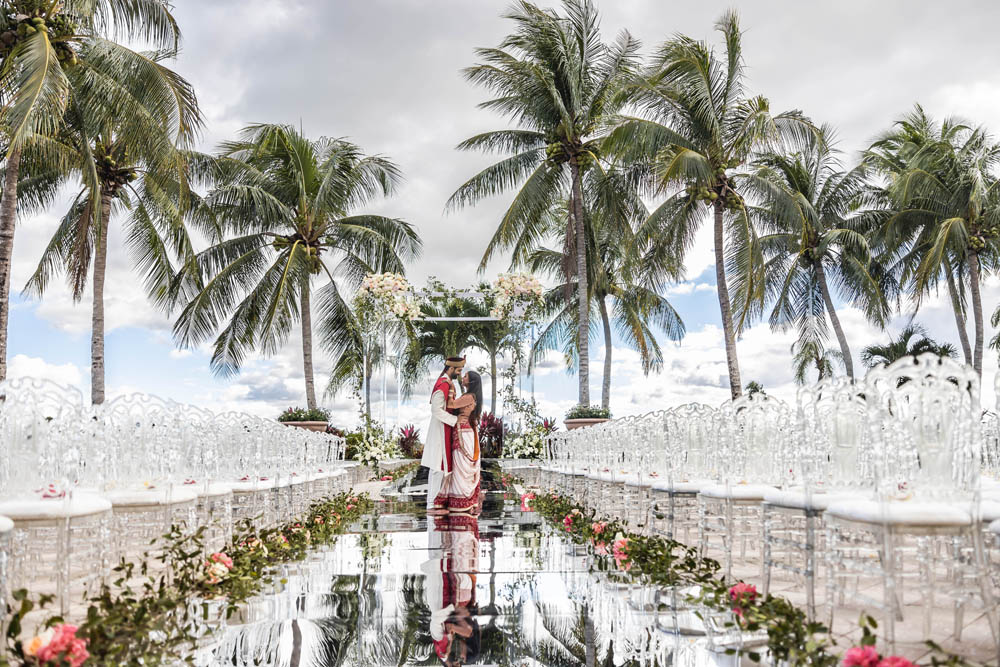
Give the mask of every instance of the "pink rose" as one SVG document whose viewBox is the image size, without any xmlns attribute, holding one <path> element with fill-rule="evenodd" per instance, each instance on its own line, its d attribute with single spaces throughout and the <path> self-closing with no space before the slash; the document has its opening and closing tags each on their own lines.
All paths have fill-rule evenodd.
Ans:
<svg viewBox="0 0 1000 667">
<path fill-rule="evenodd" d="M 731 600 L 735 602 L 748 603 L 754 602 L 757 596 L 757 591 L 755 586 L 751 584 L 747 584 L 743 582 L 739 582 L 729 589 L 729 593 Z"/>
<path fill-rule="evenodd" d="M 890 656 L 883 659 L 878 663 L 877 667 L 916 667 L 913 663 L 904 657 L 896 655 Z"/>
<path fill-rule="evenodd" d="M 591 527 L 592 531 L 595 535 L 599 535 L 603 533 L 606 527 L 606 522 L 594 522 Z"/>
<path fill-rule="evenodd" d="M 233 565 L 233 561 L 228 555 L 223 552 L 217 552 L 210 555 L 211 562 L 219 563 L 223 564 L 227 569 L 232 569 Z"/>
<path fill-rule="evenodd" d="M 33 646 L 36 650 L 34 656 L 41 665 L 50 662 L 61 664 L 68 664 L 72 667 L 80 667 L 89 656 L 86 646 L 86 640 L 76 637 L 77 625 L 61 624 L 51 628 L 51 635 L 46 632 L 44 636 L 48 641 Z M 32 640 L 29 651 L 36 642 Z"/>
<path fill-rule="evenodd" d="M 618 534 L 615 539 L 612 545 L 612 553 L 618 567 L 628 571 L 632 565 L 629 559 L 627 551 L 628 545 L 628 539 Z"/>
<path fill-rule="evenodd" d="M 536 498 L 535 494 L 532 492 L 528 492 L 523 494 L 521 498 L 521 511 L 532 511 L 532 508 L 530 506 L 530 501 Z"/>
<path fill-rule="evenodd" d="M 606 556 L 608 552 L 606 543 L 602 541 L 596 541 L 595 544 L 595 552 L 599 555 Z"/>
<path fill-rule="evenodd" d="M 348 511 L 352 510 L 355 506 L 354 504 L 349 504 L 346 506 L 346 510 L 348 510 Z"/>
<path fill-rule="evenodd" d="M 876 650 L 873 646 L 856 646 L 846 651 L 843 658 L 842 667 L 878 667 L 879 661 L 879 656 Z"/>
</svg>

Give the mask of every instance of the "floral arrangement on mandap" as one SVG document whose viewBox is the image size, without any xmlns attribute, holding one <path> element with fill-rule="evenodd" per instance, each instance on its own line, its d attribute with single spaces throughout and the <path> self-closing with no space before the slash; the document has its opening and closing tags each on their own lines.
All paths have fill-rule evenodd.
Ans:
<svg viewBox="0 0 1000 667">
<path fill-rule="evenodd" d="M 414 298 L 411 284 L 402 274 L 386 272 L 378 274 L 368 274 L 363 280 L 357 294 L 357 298 L 361 304 L 376 308 L 380 311 L 390 313 L 398 319 L 406 321 L 413 321 L 422 317 L 419 305 Z"/>
<path fill-rule="evenodd" d="M 491 290 L 493 298 L 493 306 L 491 310 L 491 316 L 502 320 L 508 318 L 515 310 L 518 305 L 524 308 L 523 316 L 525 320 L 542 303 L 544 291 L 542 285 L 538 279 L 531 275 L 520 273 L 500 274 L 491 285 Z"/>
</svg>

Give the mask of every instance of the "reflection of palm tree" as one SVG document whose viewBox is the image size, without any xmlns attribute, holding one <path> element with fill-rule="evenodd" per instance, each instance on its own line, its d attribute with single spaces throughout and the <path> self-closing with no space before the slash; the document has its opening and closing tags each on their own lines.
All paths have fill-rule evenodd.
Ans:
<svg viewBox="0 0 1000 667">
<path fill-rule="evenodd" d="M 906 356 L 916 356 L 923 353 L 932 352 L 943 357 L 953 358 L 957 355 L 955 347 L 949 343 L 940 344 L 929 338 L 925 329 L 920 324 L 912 323 L 903 328 L 898 337 L 891 338 L 888 344 L 880 344 L 870 345 L 864 348 L 861 353 L 862 361 L 867 368 L 873 368 L 880 365 L 888 365 Z"/>
</svg>

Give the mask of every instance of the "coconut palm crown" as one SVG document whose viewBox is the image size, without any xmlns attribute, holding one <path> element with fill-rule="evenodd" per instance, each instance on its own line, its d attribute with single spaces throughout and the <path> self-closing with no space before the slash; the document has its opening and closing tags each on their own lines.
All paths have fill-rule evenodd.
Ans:
<svg viewBox="0 0 1000 667">
<path fill-rule="evenodd" d="M 570 206 L 563 242 L 565 250 L 564 274 L 576 277 L 578 302 L 589 302 L 586 242 L 586 200 L 583 183 L 585 176 L 600 161 L 601 139 L 607 121 L 622 105 L 618 92 L 636 67 L 638 42 L 623 31 L 611 46 L 601 41 L 597 11 L 589 0 L 563 0 L 563 14 L 543 10 L 525 1 L 517 2 L 506 16 L 517 28 L 495 48 L 482 48 L 475 51 L 482 62 L 465 70 L 466 79 L 489 90 L 496 96 L 479 106 L 508 116 L 517 128 L 492 131 L 471 137 L 459 145 L 460 149 L 503 153 L 510 155 L 473 176 L 452 195 L 448 207 L 461 207 L 517 187 L 517 192 L 503 216 L 482 258 L 481 270 L 497 252 L 512 250 L 514 264 L 523 264 L 540 239 L 539 219 L 556 202 L 568 198 Z M 579 308 L 576 326 L 579 359 L 578 402 L 589 406 L 589 308 Z"/>
<path fill-rule="evenodd" d="M 350 321 L 349 307 L 341 288 L 355 289 L 369 272 L 403 272 L 406 262 L 418 256 L 422 243 L 410 224 L 398 219 L 355 211 L 377 196 L 391 195 L 400 177 L 397 166 L 382 156 L 365 156 L 359 147 L 343 139 L 310 140 L 290 125 L 261 124 L 245 127 L 237 140 L 225 143 L 210 168 L 216 185 L 205 198 L 224 234 L 180 272 L 173 284 L 174 299 L 185 303 L 173 330 L 179 345 L 196 345 L 217 333 L 210 366 L 220 375 L 236 374 L 252 349 L 273 355 L 287 339 L 296 320 L 301 326 L 307 405 L 316 406 L 312 354 L 313 279 L 322 282 L 315 295 L 323 346 L 332 341 L 331 324 Z"/>
<path fill-rule="evenodd" d="M 136 52 L 115 41 L 140 43 L 164 56 L 176 53 L 181 34 L 166 0 L 0 0 L 0 97 L 5 101 L 0 112 L 0 128 L 5 144 L 3 195 L 0 204 L 0 381 L 6 377 L 7 338 L 11 264 L 17 214 L 30 212 L 37 200 L 26 207 L 19 206 L 22 152 L 29 143 L 44 156 L 39 170 L 48 173 L 58 164 L 59 171 L 71 171 L 73 158 L 47 143 L 61 129 L 68 106 L 83 87 L 92 101 L 102 99 L 104 104 L 125 116 L 137 101 L 122 97 L 121 81 L 135 77 Z"/>
<path fill-rule="evenodd" d="M 833 327 L 847 375 L 854 379 L 852 354 L 832 297 L 838 292 L 843 300 L 854 303 L 876 324 L 883 326 L 890 312 L 877 271 L 870 271 L 872 253 L 859 220 L 851 218 L 855 206 L 868 187 L 865 170 L 862 166 L 846 171 L 842 170 L 833 145 L 832 130 L 825 125 L 802 151 L 791 154 L 767 153 L 755 159 L 753 171 L 741 179 L 759 205 L 750 208 L 749 214 L 762 234 L 759 241 L 766 263 L 764 273 L 769 301 L 773 303 L 769 321 L 773 329 L 797 328 L 799 335 L 799 349 L 809 349 L 815 357 L 828 333 L 826 323 L 828 318 Z M 734 280 L 738 291 L 752 281 L 752 277 L 739 275 Z M 738 318 L 745 319 L 746 315 L 738 311 Z M 748 301 L 751 306 L 759 305 L 757 301 Z"/>
<path fill-rule="evenodd" d="M 739 184 L 738 173 L 760 151 L 803 142 L 815 129 L 799 111 L 772 114 L 768 98 L 750 95 L 746 88 L 741 32 L 736 12 L 728 12 L 715 24 L 726 45 L 721 54 L 706 43 L 680 34 L 661 46 L 644 77 L 638 78 L 628 92 L 639 114 L 622 117 L 605 146 L 628 164 L 647 164 L 651 192 L 668 196 L 651 215 L 650 225 L 659 228 L 662 242 L 673 246 L 676 257 L 683 257 L 707 211 L 714 220 L 715 268 L 732 398 L 738 397 L 742 392 L 735 337 L 747 320 L 734 321 L 726 275 L 726 259 L 749 279 L 741 291 L 740 313 L 752 313 L 749 300 L 764 300 L 763 262 Z"/>
</svg>

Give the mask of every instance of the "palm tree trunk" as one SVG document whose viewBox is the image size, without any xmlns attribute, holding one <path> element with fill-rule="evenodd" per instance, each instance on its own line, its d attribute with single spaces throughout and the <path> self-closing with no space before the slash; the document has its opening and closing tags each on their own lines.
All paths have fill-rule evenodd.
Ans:
<svg viewBox="0 0 1000 667">
<path fill-rule="evenodd" d="M 742 395 L 741 379 L 737 355 L 731 307 L 726 279 L 724 263 L 724 232 L 723 209 L 721 201 L 717 200 L 714 204 L 714 246 L 717 284 L 719 300 L 725 343 L 729 378 L 732 398 L 736 399 Z"/>
<path fill-rule="evenodd" d="M 94 261 L 92 318 L 92 365 L 91 392 L 93 405 L 102 404 L 105 400 L 105 334 L 104 289 L 108 250 L 109 222 L 111 213 L 112 195 L 108 192 L 102 192 L 99 227 L 100 231 L 95 251 Z"/>
<path fill-rule="evenodd" d="M 605 353 L 603 382 L 602 389 L 602 407 L 608 411 L 610 408 L 610 394 L 612 362 L 612 335 L 611 326 L 606 304 L 606 297 L 602 296 L 599 301 L 600 312 L 602 319 L 604 338 L 604 343 Z"/>
<path fill-rule="evenodd" d="M 978 375 L 982 376 L 982 364 L 984 337 L 983 312 L 982 307 L 980 285 L 980 270 L 978 252 L 970 249 L 969 256 L 969 270 L 970 288 L 972 300 L 975 338 L 973 356 L 973 366 Z"/>
<path fill-rule="evenodd" d="M 575 156 L 570 161 L 572 176 L 572 204 L 576 241 L 578 316 L 577 344 L 579 359 L 579 382 L 578 401 L 580 405 L 590 405 L 589 380 L 589 292 L 587 268 L 586 243 L 581 175 L 579 165 Z"/>
<path fill-rule="evenodd" d="M 958 330 L 959 338 L 963 350 L 964 360 L 966 365 L 972 365 L 973 361 L 973 357 L 970 343 L 968 339 L 966 317 L 962 309 L 958 291 L 953 274 L 949 267 L 946 267 L 947 283 L 949 293 Z"/>
<path fill-rule="evenodd" d="M 497 363 L 496 358 L 497 354 L 496 350 L 491 350 L 490 357 L 491 367 L 490 365 L 491 388 L 491 412 L 494 416 L 496 413 L 497 383 Z"/>
<path fill-rule="evenodd" d="M 301 317 L 303 360 L 304 375 L 305 379 L 307 408 L 312 410 L 317 407 L 314 381 L 310 299 L 309 282 L 307 278 L 303 286 L 301 296 Z"/>
<path fill-rule="evenodd" d="M 0 382 L 7 378 L 7 352 L 11 267 L 17 208 L 17 190 L 21 152 L 21 147 L 15 146 L 7 159 L 2 198 L 0 202 Z"/>
<path fill-rule="evenodd" d="M 816 263 L 816 271 L 817 277 L 823 297 L 824 303 L 834 329 L 842 354 L 846 373 L 853 382 L 854 376 L 853 359 L 841 323 L 837 314 L 831 297 L 822 262 L 821 261 Z"/>
</svg>

